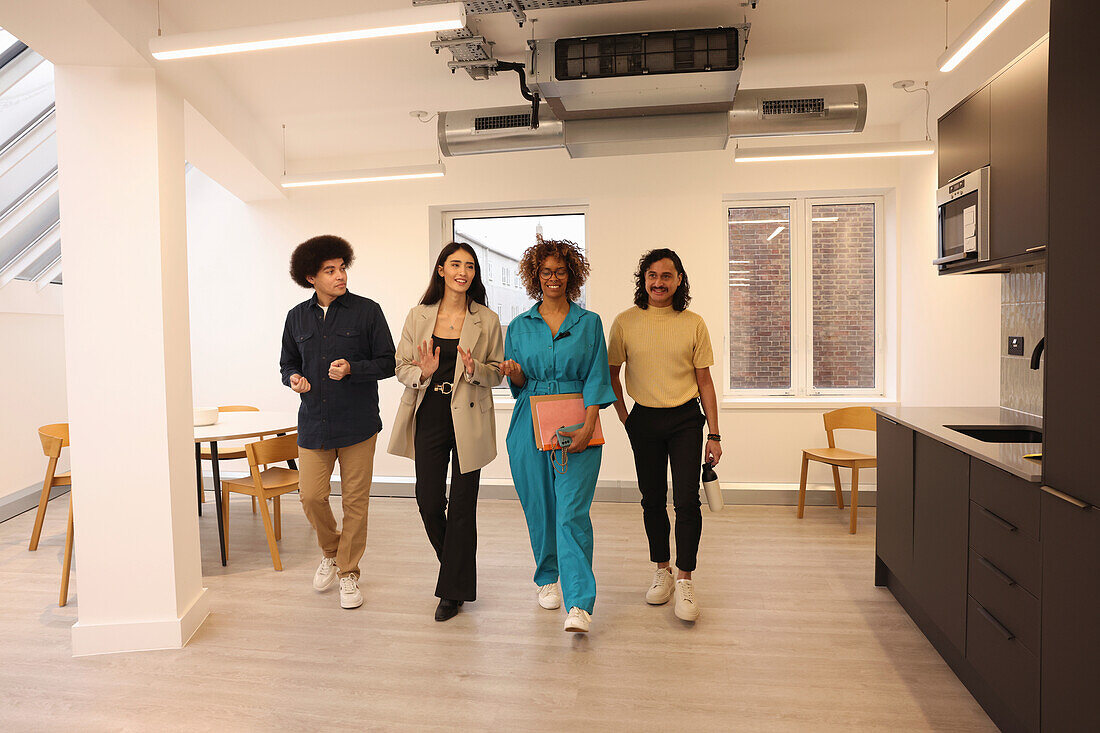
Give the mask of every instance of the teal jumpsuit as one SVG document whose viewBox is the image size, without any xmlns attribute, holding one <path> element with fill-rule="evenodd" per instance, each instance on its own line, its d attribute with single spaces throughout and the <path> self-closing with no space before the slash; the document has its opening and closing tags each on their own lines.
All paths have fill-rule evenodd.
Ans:
<svg viewBox="0 0 1100 733">
<path fill-rule="evenodd" d="M 616 401 L 611 385 L 605 338 L 600 316 L 573 303 L 555 338 L 537 309 L 538 305 L 513 319 L 507 328 L 504 357 L 518 362 L 527 380 L 520 389 L 509 383 L 516 401 L 506 441 L 513 480 L 526 517 L 536 566 L 534 582 L 541 586 L 560 580 L 566 610 L 575 606 L 592 613 L 597 589 L 592 569 L 593 537 L 589 514 L 602 458 L 602 446 L 589 447 L 581 453 L 569 454 L 566 474 L 556 473 L 550 451 L 539 451 L 535 445 L 529 396 L 581 392 L 586 407 L 598 404 L 601 409 Z"/>
</svg>

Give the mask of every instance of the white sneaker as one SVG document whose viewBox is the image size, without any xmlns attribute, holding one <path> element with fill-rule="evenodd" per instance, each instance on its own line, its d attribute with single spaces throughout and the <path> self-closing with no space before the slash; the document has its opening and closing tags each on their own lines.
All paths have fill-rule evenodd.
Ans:
<svg viewBox="0 0 1100 733">
<path fill-rule="evenodd" d="M 349 575 L 344 577 L 340 578 L 340 603 L 342 608 L 349 609 L 357 608 L 363 604 L 363 597 L 358 586 L 358 577 L 354 575 Z"/>
<path fill-rule="evenodd" d="M 313 588 L 318 591 L 324 591 L 331 587 L 338 579 L 338 568 L 336 567 L 334 558 L 324 557 L 321 562 L 313 578 Z"/>
<path fill-rule="evenodd" d="M 564 625 L 564 631 L 571 632 L 580 632 L 585 633 L 589 631 L 591 617 L 589 613 L 577 607 L 571 607 Z"/>
<path fill-rule="evenodd" d="M 557 582 L 540 586 L 538 592 L 538 602 L 541 607 L 548 610 L 552 610 L 560 608 L 562 602 L 562 598 Z"/>
<path fill-rule="evenodd" d="M 675 591 L 676 597 L 674 614 L 675 612 L 676 617 L 684 621 L 694 622 L 698 619 L 700 612 L 694 598 L 693 581 L 689 579 L 680 579 L 675 582 Z"/>
<path fill-rule="evenodd" d="M 660 605 L 666 603 L 672 597 L 674 582 L 671 567 L 658 568 L 655 573 L 652 584 L 646 593 L 646 602 L 652 605 Z"/>
</svg>

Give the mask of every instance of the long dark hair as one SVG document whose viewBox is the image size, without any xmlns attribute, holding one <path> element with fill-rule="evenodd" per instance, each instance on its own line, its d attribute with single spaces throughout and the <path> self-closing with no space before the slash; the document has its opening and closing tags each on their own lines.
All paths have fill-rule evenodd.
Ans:
<svg viewBox="0 0 1100 733">
<path fill-rule="evenodd" d="M 691 300 L 688 276 L 678 255 L 673 250 L 666 248 L 658 248 L 648 252 L 641 258 L 636 275 L 636 286 L 634 300 L 635 305 L 642 309 L 648 309 L 648 295 L 645 285 L 645 274 L 651 265 L 663 259 L 669 259 L 683 280 L 673 295 L 672 306 L 676 312 L 680 312 L 686 309 Z"/>
<path fill-rule="evenodd" d="M 475 275 L 466 293 L 468 309 L 474 302 L 486 306 L 486 289 L 482 280 L 480 264 L 476 253 L 469 244 L 452 242 L 444 246 L 432 269 L 430 282 L 420 301 L 420 305 L 433 305 L 441 301 L 445 290 L 445 284 L 443 276 L 439 274 L 439 268 L 444 265 L 448 258 L 459 249 L 469 253 L 473 259 L 475 267 Z"/>
</svg>

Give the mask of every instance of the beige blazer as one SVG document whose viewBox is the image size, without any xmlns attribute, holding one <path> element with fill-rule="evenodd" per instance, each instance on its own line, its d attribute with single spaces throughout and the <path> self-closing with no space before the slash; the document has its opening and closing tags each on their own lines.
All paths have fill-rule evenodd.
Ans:
<svg viewBox="0 0 1100 733">
<path fill-rule="evenodd" d="M 503 381 L 497 368 L 504 357 L 503 341 L 498 317 L 490 308 L 474 303 L 464 319 L 458 345 L 464 350 L 472 352 L 475 363 L 473 375 L 466 376 L 461 357 L 457 358 L 453 377 L 452 414 L 460 471 L 465 473 L 482 468 L 496 457 L 497 449 L 492 389 Z M 417 305 L 408 313 L 396 351 L 396 377 L 405 387 L 393 426 L 388 453 L 414 459 L 415 415 L 431 383 L 421 383 L 420 367 L 416 365 L 417 345 L 432 338 L 438 312 L 437 305 Z"/>
</svg>

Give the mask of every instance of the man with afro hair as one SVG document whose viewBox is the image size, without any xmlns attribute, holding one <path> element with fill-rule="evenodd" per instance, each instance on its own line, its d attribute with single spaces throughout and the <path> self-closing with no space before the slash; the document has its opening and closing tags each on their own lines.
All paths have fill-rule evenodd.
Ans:
<svg viewBox="0 0 1100 733">
<path fill-rule="evenodd" d="M 291 256 L 290 275 L 297 284 L 315 291 L 310 298 L 288 311 L 283 334 L 280 364 L 283 383 L 300 395 L 298 428 L 300 496 L 305 514 L 316 532 L 323 557 L 312 582 L 317 591 L 325 591 L 339 581 L 342 608 L 359 608 L 364 601 L 358 586 L 359 562 L 365 550 L 368 507 L 376 439 L 381 427 L 377 382 L 395 374 L 395 349 L 386 319 L 378 303 L 347 291 L 347 269 L 355 257 L 349 243 L 338 236 L 322 235 L 310 239 L 296 247 Z M 338 530 L 329 502 L 330 481 L 336 461 L 340 463 L 343 513 L 342 531 Z"/>
</svg>

